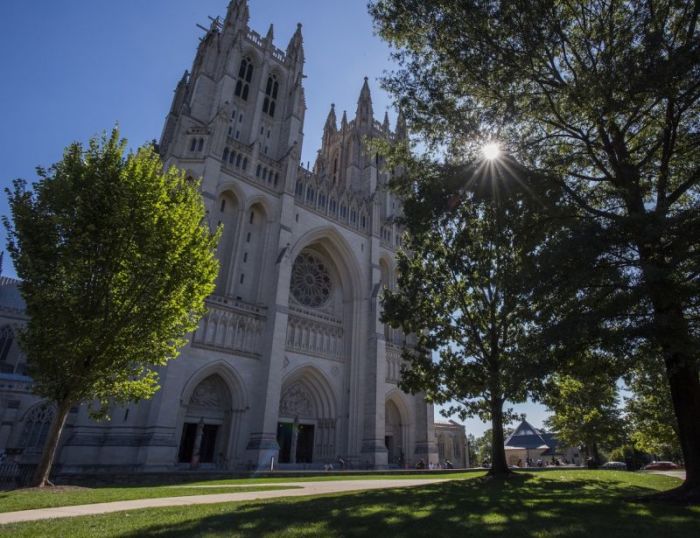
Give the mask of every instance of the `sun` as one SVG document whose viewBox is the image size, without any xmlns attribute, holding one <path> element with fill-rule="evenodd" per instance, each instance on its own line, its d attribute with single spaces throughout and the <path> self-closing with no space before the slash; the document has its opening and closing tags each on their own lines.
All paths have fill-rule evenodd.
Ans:
<svg viewBox="0 0 700 538">
<path fill-rule="evenodd" d="M 482 147 L 482 153 L 485 159 L 490 160 L 494 160 L 498 158 L 501 154 L 501 149 L 498 143 L 488 143 Z"/>
</svg>

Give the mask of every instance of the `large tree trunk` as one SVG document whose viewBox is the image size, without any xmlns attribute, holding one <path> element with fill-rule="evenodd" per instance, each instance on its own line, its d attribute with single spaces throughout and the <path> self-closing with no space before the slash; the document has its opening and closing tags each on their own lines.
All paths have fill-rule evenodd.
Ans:
<svg viewBox="0 0 700 538">
<path fill-rule="evenodd" d="M 501 476 L 510 474 L 506 459 L 504 444 L 502 400 L 494 398 L 491 403 L 492 431 L 492 464 L 488 474 L 497 476 Z"/>
<path fill-rule="evenodd" d="M 669 380 L 673 405 L 678 424 L 679 435 L 686 471 L 686 479 L 683 487 L 696 502 L 700 502 L 700 382 L 698 368 L 693 366 L 688 355 L 677 352 L 664 352 L 667 375 Z"/>
<path fill-rule="evenodd" d="M 666 272 L 657 265 L 650 264 L 645 267 L 645 275 L 654 310 L 653 322 L 655 339 L 662 351 L 675 415 L 677 419 L 679 438 L 686 469 L 686 479 L 682 487 L 672 493 L 678 499 L 696 503 L 700 502 L 700 373 L 689 327 L 679 300 L 679 295 L 669 277 L 665 276 Z"/>
<path fill-rule="evenodd" d="M 37 487 L 43 487 L 49 484 L 49 477 L 65 422 L 72 405 L 71 401 L 63 401 L 58 404 L 58 408 L 45 443 L 41 459 L 33 477 L 32 486 Z"/>
</svg>

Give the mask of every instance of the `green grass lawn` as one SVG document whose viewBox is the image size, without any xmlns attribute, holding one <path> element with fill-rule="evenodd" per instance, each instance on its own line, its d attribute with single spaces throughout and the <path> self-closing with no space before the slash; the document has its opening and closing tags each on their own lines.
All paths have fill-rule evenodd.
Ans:
<svg viewBox="0 0 700 538">
<path fill-rule="evenodd" d="M 12 525 L 0 528 L 0 532 L 17 537 L 64 536 L 76 537 L 119 536 L 132 538 L 172 536 L 176 537 L 347 536 L 407 537 L 411 536 L 538 537 L 634 538 L 651 537 L 698 537 L 700 528 L 700 507 L 685 507 L 627 502 L 625 497 L 669 489 L 679 484 L 677 479 L 664 476 L 608 471 L 552 471 L 529 475 L 524 474 L 508 480 L 486 480 L 473 474 L 468 479 L 412 488 L 278 500 L 141 510 L 122 513 Z"/>
<path fill-rule="evenodd" d="M 163 486 L 106 487 L 90 488 L 46 488 L 42 489 L 32 488 L 0 492 L 0 513 L 14 511 L 39 508 L 80 505 L 123 500 L 209 494 L 282 489 L 291 489 L 287 486 L 275 486 L 280 483 L 340 480 L 379 479 L 409 479 L 422 477 L 414 475 L 353 474 L 351 475 L 333 475 L 313 477 L 297 477 L 229 479 L 203 481 Z M 425 474 L 423 477 L 454 479 L 484 475 L 484 472 L 467 472 L 438 475 Z M 197 487 L 203 485 L 209 486 L 206 488 Z"/>
<path fill-rule="evenodd" d="M 457 479 L 478 477 L 484 475 L 486 471 L 480 469 L 470 470 L 471 471 L 443 472 L 436 473 L 428 471 L 417 473 L 408 474 L 390 473 L 385 474 L 373 473 L 362 474 L 358 473 L 346 474 L 333 474 L 301 477 L 285 476 L 270 478 L 248 478 L 242 479 L 238 478 L 193 482 L 192 485 L 219 485 L 242 484 L 269 484 L 295 482 L 305 482 L 344 480 L 413 479 L 427 478 L 434 479 Z"/>
<path fill-rule="evenodd" d="M 0 492 L 0 513 L 30 509 L 77 505 L 150 498 L 170 497 L 267 490 L 291 489 L 291 487 L 262 484 L 248 484 L 235 487 L 214 487 L 200 488 L 187 485 L 138 487 L 62 488 L 30 488 L 4 492 Z"/>
</svg>

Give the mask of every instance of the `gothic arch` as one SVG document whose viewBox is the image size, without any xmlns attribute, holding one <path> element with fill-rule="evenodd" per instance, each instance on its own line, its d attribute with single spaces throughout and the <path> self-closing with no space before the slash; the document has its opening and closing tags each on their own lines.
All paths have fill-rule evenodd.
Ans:
<svg viewBox="0 0 700 538">
<path fill-rule="evenodd" d="M 396 278 L 395 265 L 392 259 L 385 254 L 381 254 L 379 260 L 379 264 L 381 276 L 381 280 L 382 286 L 391 289 L 395 286 Z"/>
<path fill-rule="evenodd" d="M 220 468 L 229 468 L 236 455 L 236 445 L 239 438 L 241 415 L 248 409 L 246 403 L 248 401 L 244 386 L 234 369 L 222 361 L 218 361 L 195 372 L 183 387 L 177 436 L 179 443 L 175 459 L 181 464 L 213 466 Z"/>
<path fill-rule="evenodd" d="M 55 406 L 52 402 L 45 400 L 34 405 L 27 410 L 20 422 L 19 436 L 16 441 L 16 444 L 23 449 L 25 454 L 36 453 L 41 453 L 44 447 L 45 441 L 54 418 L 56 410 Z"/>
<path fill-rule="evenodd" d="M 251 303 L 255 303 L 259 300 L 266 267 L 265 258 L 265 252 L 269 252 L 267 243 L 272 239 L 268 236 L 267 231 L 270 221 L 269 209 L 263 197 L 256 197 L 251 199 L 243 215 L 243 222 L 239 242 L 242 254 L 238 264 L 238 269 L 234 278 L 235 295 Z"/>
<path fill-rule="evenodd" d="M 336 429 L 337 408 L 335 396 L 328 379 L 320 370 L 310 365 L 304 365 L 294 370 L 287 375 L 281 387 L 279 408 L 278 441 L 280 448 L 279 458 L 281 463 L 309 463 L 323 461 L 333 461 L 336 455 L 337 438 Z"/>
<path fill-rule="evenodd" d="M 244 192 L 241 188 L 238 182 L 232 181 L 227 181 L 220 183 L 217 187 L 216 196 L 219 200 L 221 196 L 229 190 L 237 200 L 241 207 L 246 206 L 246 196 Z"/>
<path fill-rule="evenodd" d="M 274 221 L 275 217 L 274 212 L 270 205 L 269 201 L 267 197 L 263 195 L 255 195 L 248 199 L 245 204 L 246 212 L 250 210 L 253 206 L 257 205 L 261 206 L 268 222 Z"/>
<path fill-rule="evenodd" d="M 299 418 L 336 419 L 336 399 L 328 379 L 320 370 L 310 365 L 305 365 L 295 369 L 286 376 L 282 384 L 280 399 L 280 416 L 287 418 L 296 418 L 291 416 L 292 408 L 283 409 L 285 396 L 296 387 L 300 388 L 309 399 L 310 407 L 308 411 L 311 415 Z"/>
<path fill-rule="evenodd" d="M 360 265 L 348 242 L 334 227 L 327 226 L 314 229 L 303 235 L 293 246 L 289 257 L 290 263 L 294 262 L 303 249 L 310 246 L 320 246 L 330 257 L 334 262 L 336 266 L 343 284 L 343 292 L 346 300 L 357 300 L 361 298 L 362 294 Z"/>
<path fill-rule="evenodd" d="M 249 401 L 245 385 L 239 375 L 233 367 L 224 361 L 218 361 L 201 368 L 195 372 L 188 380 L 183 388 L 181 396 L 181 402 L 184 406 L 189 402 L 197 386 L 204 380 L 213 375 L 218 375 L 226 384 L 231 396 L 231 408 L 235 411 L 243 411 L 247 410 Z"/>
<path fill-rule="evenodd" d="M 384 415 L 385 423 L 385 436 L 386 446 L 388 453 L 388 463 L 396 465 L 402 465 L 406 463 L 406 458 L 412 455 L 410 434 L 412 427 L 412 416 L 402 394 L 397 388 L 389 392 L 385 401 Z"/>
<path fill-rule="evenodd" d="M 223 225 L 223 231 L 218 248 L 218 258 L 220 262 L 220 267 L 217 282 L 217 291 L 221 294 L 227 294 L 231 288 L 232 271 L 234 266 L 234 262 L 240 226 L 240 217 L 244 199 L 238 186 L 232 185 L 222 185 L 217 194 L 210 216 L 212 224 L 219 223 Z"/>
<path fill-rule="evenodd" d="M 402 423 L 408 425 L 413 425 L 413 415 L 410 410 L 410 408 L 406 401 L 404 393 L 399 388 L 394 388 L 386 395 L 386 402 L 391 401 L 397 408 L 401 416 Z"/>
<path fill-rule="evenodd" d="M 236 74 L 238 73 L 238 65 L 242 58 L 248 57 L 252 60 L 254 67 L 254 79 L 256 75 L 256 71 L 259 71 L 261 68 L 263 63 L 263 59 L 257 50 L 257 49 L 251 46 L 247 46 L 242 49 L 240 58 L 236 58 L 237 62 L 234 62 L 234 66 Z"/>
</svg>

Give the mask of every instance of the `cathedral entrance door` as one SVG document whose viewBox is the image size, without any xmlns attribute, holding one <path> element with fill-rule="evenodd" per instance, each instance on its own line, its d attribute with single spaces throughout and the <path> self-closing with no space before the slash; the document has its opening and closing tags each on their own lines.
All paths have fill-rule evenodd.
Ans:
<svg viewBox="0 0 700 538">
<path fill-rule="evenodd" d="M 313 458 L 314 434 L 314 425 L 306 424 L 300 424 L 298 427 L 296 461 L 299 463 L 311 463 Z"/>
<path fill-rule="evenodd" d="M 178 458 L 179 463 L 190 463 L 192 459 L 197 428 L 197 423 L 185 423 L 183 428 Z"/>
<path fill-rule="evenodd" d="M 278 422 L 277 440 L 279 447 L 279 454 L 278 458 L 280 463 L 290 463 L 291 455 L 292 434 L 294 425 L 292 423 Z"/>
<path fill-rule="evenodd" d="M 219 429 L 219 425 L 205 424 L 203 427 L 200 449 L 200 463 L 214 463 L 214 458 L 217 434 Z"/>
<path fill-rule="evenodd" d="M 395 463 L 394 458 L 394 439 L 393 435 L 389 435 L 385 436 L 385 445 L 387 449 L 388 455 L 388 463 Z"/>
<path fill-rule="evenodd" d="M 315 428 L 313 424 L 303 424 L 284 422 L 278 422 L 277 440 L 279 447 L 279 463 L 311 463 L 313 459 L 314 433 Z"/>
</svg>

